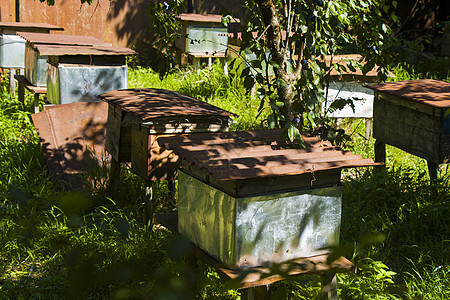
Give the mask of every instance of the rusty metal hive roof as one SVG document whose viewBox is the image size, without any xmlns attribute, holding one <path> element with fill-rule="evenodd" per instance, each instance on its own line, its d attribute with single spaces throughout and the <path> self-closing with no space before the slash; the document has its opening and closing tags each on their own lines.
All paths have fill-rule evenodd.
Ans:
<svg viewBox="0 0 450 300">
<path fill-rule="evenodd" d="M 129 89 L 112 91 L 99 95 L 98 97 L 112 105 L 116 106 L 125 111 L 133 114 L 143 121 L 149 121 L 156 118 L 162 117 L 185 116 L 217 116 L 228 117 L 237 115 L 207 103 L 176 92 L 162 89 L 146 89 Z"/>
<path fill-rule="evenodd" d="M 220 15 L 212 14 L 208 14 L 202 15 L 204 14 L 188 13 L 183 13 L 179 15 L 174 18 L 181 20 L 182 21 L 203 22 L 217 23 L 221 23 L 222 21 L 222 16 Z M 232 19 L 232 23 L 236 21 Z M 235 19 L 238 21 L 239 23 L 239 19 Z"/>
<path fill-rule="evenodd" d="M 280 140 L 282 129 L 263 130 L 197 134 L 158 138 L 158 144 L 172 150 L 188 163 L 193 165 L 220 180 L 236 180 L 263 177 L 297 175 L 335 169 L 380 165 L 371 159 L 364 159 L 359 155 L 354 155 L 350 152 L 344 151 L 327 141 L 323 141 L 317 137 L 303 136 L 306 148 L 290 148 L 288 142 Z"/>
<path fill-rule="evenodd" d="M 94 37 L 90 36 L 65 35 L 57 34 L 38 33 L 28 32 L 17 32 L 17 34 L 33 45 L 36 44 L 47 44 L 62 45 L 85 46 L 95 46 L 93 45 L 112 47 L 112 43 L 107 43 Z"/>
<path fill-rule="evenodd" d="M 45 161 L 52 176 L 63 179 L 75 188 L 80 187 L 81 181 L 80 175 L 84 173 L 91 167 L 93 162 L 89 157 L 89 150 L 95 152 L 97 158 L 105 160 L 107 156 L 105 152 L 105 144 L 107 115 L 108 109 L 107 104 L 102 102 L 82 102 L 80 103 L 74 103 L 50 106 L 42 112 L 32 115 L 33 122 L 37 130 Z"/>
<path fill-rule="evenodd" d="M 442 81 L 429 79 L 422 79 L 418 80 L 410 80 L 367 85 L 366 87 L 382 93 L 385 93 L 393 95 L 409 100 L 425 104 L 433 107 L 442 108 L 446 108 L 450 107 L 450 83 Z"/>
<path fill-rule="evenodd" d="M 98 45 L 89 46 L 67 45 L 38 44 L 34 44 L 36 50 L 39 51 L 40 55 L 56 56 L 75 55 L 86 55 L 107 56 L 128 55 L 132 55 L 137 53 L 135 51 L 127 48 L 121 48 Z"/>
<path fill-rule="evenodd" d="M 60 30 L 64 30 L 64 28 L 57 26 L 45 23 L 34 23 L 14 22 L 0 22 L 0 29 L 17 29 L 32 28 L 39 29 Z"/>
</svg>

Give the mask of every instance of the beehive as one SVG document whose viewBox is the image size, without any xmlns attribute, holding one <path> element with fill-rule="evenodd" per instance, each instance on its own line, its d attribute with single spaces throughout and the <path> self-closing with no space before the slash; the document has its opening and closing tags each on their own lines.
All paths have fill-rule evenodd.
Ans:
<svg viewBox="0 0 450 300">
<path fill-rule="evenodd" d="M 128 86 L 128 70 L 125 57 L 136 53 L 132 50 L 127 48 L 118 48 L 106 46 L 74 46 L 58 45 L 36 44 L 35 47 L 39 54 L 44 56 L 48 56 L 47 73 L 47 98 L 50 103 L 55 104 L 64 104 L 76 102 L 82 102 L 99 101 L 98 95 L 110 91 L 120 89 L 126 89 Z"/>
<path fill-rule="evenodd" d="M 421 157 L 434 164 L 450 163 L 450 83 L 442 81 L 427 79 L 422 80 L 410 80 L 368 85 L 367 87 L 375 91 L 374 114 L 374 138 L 384 143 L 397 147 L 414 155 Z"/>
<path fill-rule="evenodd" d="M 227 265 L 240 268 L 258 266 L 268 262 L 281 262 L 292 258 L 307 257 L 326 253 L 330 251 L 324 248 L 338 245 L 341 215 L 341 198 L 340 173 L 342 168 L 375 165 L 372 159 L 363 159 L 358 155 L 353 155 L 315 137 L 304 137 L 306 148 L 298 148 L 280 139 L 281 130 L 250 131 L 168 137 L 158 139 L 160 145 L 172 150 L 182 158 L 181 170 L 179 174 L 179 186 L 178 221 L 180 233 L 184 234 L 198 246 Z"/>
<path fill-rule="evenodd" d="M 98 96 L 108 103 L 108 117 L 106 143 L 106 149 L 117 162 L 131 162 L 131 171 L 146 180 L 157 180 L 174 179 L 180 163 L 179 158 L 172 152 L 158 146 L 157 139 L 162 136 L 204 132 L 215 132 L 228 130 L 230 117 L 235 115 L 212 105 L 173 91 L 158 89 L 130 89 L 109 92 Z"/>
<path fill-rule="evenodd" d="M 104 42 L 93 37 L 85 36 L 63 35 L 58 35 L 37 33 L 19 32 L 18 35 L 26 40 L 25 59 L 25 76 L 29 82 L 36 86 L 46 86 L 47 82 L 47 64 L 48 56 L 40 54 L 35 45 L 64 45 L 69 47 L 72 46 L 112 46 L 111 44 Z"/>
<path fill-rule="evenodd" d="M 63 28 L 48 24 L 42 23 L 33 23 L 11 22 L 0 22 L 0 68 L 25 68 L 25 39 L 16 35 L 19 32 L 34 32 L 47 33 L 51 30 L 63 30 Z"/>
</svg>

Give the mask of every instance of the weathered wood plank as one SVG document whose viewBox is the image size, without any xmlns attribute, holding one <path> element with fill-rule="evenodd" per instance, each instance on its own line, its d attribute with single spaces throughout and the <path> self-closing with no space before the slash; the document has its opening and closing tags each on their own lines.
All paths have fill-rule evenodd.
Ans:
<svg viewBox="0 0 450 300">
<path fill-rule="evenodd" d="M 108 111 L 107 126 L 105 146 L 106 151 L 117 161 L 119 161 L 119 155 L 120 135 L 121 131 L 122 111 L 118 109 L 111 105 L 108 105 Z"/>
<path fill-rule="evenodd" d="M 289 192 L 303 189 L 330 186 L 338 184 L 340 181 L 341 169 L 334 169 L 330 170 L 313 172 L 299 175 L 285 176 L 273 176 L 234 180 L 219 180 L 200 169 L 195 165 L 190 165 L 183 160 L 182 165 L 183 171 L 192 176 L 230 195 L 234 197 L 244 197 L 279 192 Z"/>
<path fill-rule="evenodd" d="M 133 173 L 146 180 L 149 178 L 149 167 L 151 158 L 150 153 L 151 140 L 149 138 L 149 128 L 141 126 L 132 126 L 131 142 L 132 146 L 131 151 L 131 170 Z"/>
<path fill-rule="evenodd" d="M 150 153 L 149 176 L 150 180 L 170 180 L 176 178 L 177 171 L 181 164 L 180 158 L 172 151 L 159 146 L 156 139 L 160 136 L 150 135 Z"/>
<path fill-rule="evenodd" d="M 402 106 L 384 97 L 377 97 L 374 103 L 374 138 L 388 144 L 399 148 L 410 153 L 426 159 L 432 162 L 439 163 L 440 157 L 440 139 L 442 126 L 441 123 L 441 114 L 437 114 L 434 110 L 426 112 L 417 108 L 418 103 L 413 104 L 416 109 L 406 106 Z"/>
</svg>

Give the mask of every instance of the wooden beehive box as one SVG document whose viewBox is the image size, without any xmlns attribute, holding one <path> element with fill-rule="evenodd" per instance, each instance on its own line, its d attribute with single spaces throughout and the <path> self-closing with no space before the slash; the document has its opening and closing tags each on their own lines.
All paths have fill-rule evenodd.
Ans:
<svg viewBox="0 0 450 300">
<path fill-rule="evenodd" d="M 35 45 L 54 45 L 77 46 L 113 46 L 110 44 L 89 36 L 59 35 L 40 33 L 18 32 L 19 36 L 26 40 L 25 59 L 25 78 L 31 83 L 36 86 L 47 86 L 47 65 L 48 55 L 41 55 Z"/>
<path fill-rule="evenodd" d="M 267 262 L 279 262 L 300 257 L 308 257 L 327 253 L 324 247 L 337 246 L 339 242 L 339 232 L 341 212 L 341 198 L 340 173 L 342 168 L 374 165 L 373 159 L 363 159 L 358 155 L 353 155 L 315 137 L 304 137 L 306 148 L 298 148 L 280 139 L 282 130 L 264 130 L 188 135 L 158 138 L 158 142 L 166 148 L 171 149 L 183 159 L 179 175 L 178 217 L 179 231 L 208 253 L 227 265 L 240 268 L 259 266 Z"/>
<path fill-rule="evenodd" d="M 227 32 L 227 28 L 222 23 L 222 16 L 218 15 L 205 15 L 189 13 L 183 13 L 176 17 L 182 25 L 180 32 L 180 38 L 176 40 L 175 47 L 184 53 L 202 54 L 213 56 L 215 53 L 218 57 L 220 53 L 224 54 L 227 48 L 228 39 Z"/>
<path fill-rule="evenodd" d="M 41 23 L 5 22 L 0 22 L 0 67 L 5 68 L 25 68 L 25 45 L 26 41 L 24 39 L 17 35 L 17 32 L 26 32 L 49 33 L 50 30 L 64 30 L 63 28 L 49 24 Z"/>
<path fill-rule="evenodd" d="M 50 103 L 55 104 L 64 104 L 76 102 L 92 102 L 99 101 L 98 95 L 110 91 L 120 89 L 126 89 L 128 86 L 128 69 L 126 63 L 126 56 L 135 54 L 135 51 L 127 48 L 118 48 L 105 45 L 82 46 L 74 45 L 40 44 L 34 45 L 40 55 L 48 56 L 47 63 L 47 98 Z"/>
<path fill-rule="evenodd" d="M 106 149 L 117 162 L 131 162 L 131 171 L 146 180 L 155 180 L 174 179 L 180 162 L 178 157 L 173 152 L 160 147 L 155 140 L 161 136 L 203 132 L 216 132 L 228 130 L 230 117 L 235 115 L 212 105 L 172 91 L 157 89 L 129 89 L 105 93 L 99 96 L 103 100 L 109 103 L 108 114 L 108 121 L 106 141 Z"/>
<path fill-rule="evenodd" d="M 375 91 L 374 114 L 374 138 L 382 142 L 399 148 L 435 164 L 448 163 L 450 159 L 450 83 L 436 80 L 426 79 L 422 80 L 416 80 L 382 83 L 384 84 L 373 84 L 366 86 Z"/>
</svg>

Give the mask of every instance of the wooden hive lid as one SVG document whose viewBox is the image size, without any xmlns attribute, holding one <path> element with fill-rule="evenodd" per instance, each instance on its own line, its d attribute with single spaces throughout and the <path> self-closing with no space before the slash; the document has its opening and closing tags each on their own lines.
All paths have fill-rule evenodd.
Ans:
<svg viewBox="0 0 450 300">
<path fill-rule="evenodd" d="M 366 85 L 366 87 L 372 89 L 381 93 L 385 93 L 399 97 L 408 100 L 413 101 L 437 108 L 450 108 L 450 83 L 442 81 L 429 79 L 421 79 L 419 80 L 409 80 Z"/>
</svg>

